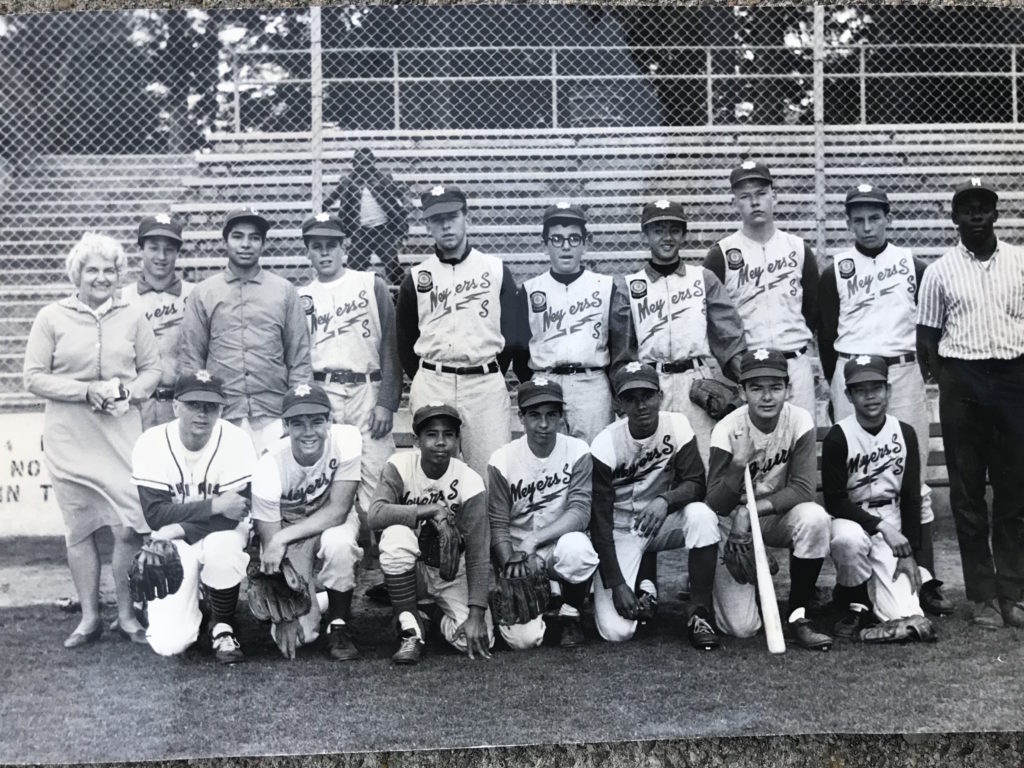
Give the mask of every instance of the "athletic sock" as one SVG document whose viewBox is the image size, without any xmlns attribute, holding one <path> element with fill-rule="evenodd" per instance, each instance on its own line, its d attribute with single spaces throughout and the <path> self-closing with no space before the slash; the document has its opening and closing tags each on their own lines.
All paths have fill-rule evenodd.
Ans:
<svg viewBox="0 0 1024 768">
<path fill-rule="evenodd" d="M 207 599 L 211 613 L 211 624 L 225 623 L 232 625 L 240 590 L 240 584 L 226 589 L 214 589 L 208 586 L 206 588 Z"/>
<path fill-rule="evenodd" d="M 934 577 L 935 570 L 934 561 L 933 528 L 933 523 L 921 523 L 920 538 L 920 546 L 915 555 L 919 566 L 925 568 Z"/>
<path fill-rule="evenodd" d="M 328 616 L 330 621 L 337 620 L 347 621 L 350 618 L 353 590 L 349 590 L 342 592 L 331 589 L 327 589 L 328 605 Z"/>
<path fill-rule="evenodd" d="M 589 593 L 590 579 L 580 584 L 573 584 L 566 582 L 561 582 L 563 605 L 572 607 L 578 614 L 583 608 L 587 597 Z"/>
<path fill-rule="evenodd" d="M 636 580 L 636 584 L 642 589 L 642 581 L 648 581 L 653 584 L 657 583 L 657 552 L 645 552 L 641 559 Z"/>
<path fill-rule="evenodd" d="M 847 602 L 851 607 L 855 604 L 862 606 L 865 610 L 871 610 L 871 603 L 867 586 L 867 581 L 848 589 L 848 597 Z"/>
<path fill-rule="evenodd" d="M 393 614 L 400 619 L 403 613 L 408 613 L 415 618 L 417 614 L 417 574 L 415 567 L 405 572 L 398 574 L 385 573 L 384 578 L 392 604 Z"/>
<path fill-rule="evenodd" d="M 806 559 L 790 556 L 790 568 L 791 588 L 789 602 L 789 610 L 793 611 L 798 608 L 806 608 L 813 594 L 818 577 L 823 564 L 823 558 Z"/>
<path fill-rule="evenodd" d="M 688 564 L 690 584 L 690 603 L 695 608 L 703 608 L 709 610 L 712 604 L 712 592 L 718 555 L 718 544 L 713 544 L 702 547 L 690 549 L 688 557 Z"/>
</svg>

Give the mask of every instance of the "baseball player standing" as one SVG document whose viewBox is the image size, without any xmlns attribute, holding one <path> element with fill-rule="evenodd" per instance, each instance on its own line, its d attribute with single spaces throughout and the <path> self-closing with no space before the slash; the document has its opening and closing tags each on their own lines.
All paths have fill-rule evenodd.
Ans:
<svg viewBox="0 0 1024 768">
<path fill-rule="evenodd" d="M 309 333 L 297 291 L 289 281 L 262 269 L 259 262 L 270 223 L 251 208 L 227 213 L 222 229 L 229 262 L 226 269 L 198 284 L 189 298 L 181 331 L 181 367 L 188 370 L 208 369 L 223 380 L 227 399 L 224 417 L 251 433 L 259 454 L 282 438 L 281 401 L 287 389 L 311 380 Z"/>
<path fill-rule="evenodd" d="M 494 453 L 489 460 L 487 482 L 492 558 L 496 567 L 503 571 L 515 553 L 521 559 L 537 555 L 545 562 L 548 576 L 559 583 L 563 603 L 559 610 L 562 626 L 561 645 L 566 648 L 584 643 L 579 617 L 599 560 L 588 535 L 592 495 L 592 461 L 588 445 L 579 439 L 559 433 L 564 404 L 562 387 L 555 381 L 538 375 L 518 387 L 518 405 L 525 434 Z M 542 614 L 528 623 L 497 627 L 503 638 L 514 649 L 537 647 L 543 642 L 546 625 Z"/>
<path fill-rule="evenodd" d="M 183 373 L 176 382 L 172 407 L 177 419 L 147 429 L 135 444 L 132 460 L 132 483 L 136 486 L 152 538 L 172 540 L 179 553 L 184 574 L 182 584 L 175 593 L 148 602 L 146 640 L 157 654 L 168 656 L 182 653 L 197 640 L 202 619 L 199 605 L 200 591 L 205 593 L 211 613 L 211 640 L 217 661 L 225 664 L 245 661 L 233 628 L 239 590 L 249 559 L 245 549 L 250 529 L 248 518 L 250 484 L 257 457 L 251 439 L 243 430 L 220 418 L 226 400 L 221 380 L 204 370 Z"/>
<path fill-rule="evenodd" d="M 396 312 L 398 349 L 404 370 L 412 381 L 409 398 L 410 409 L 414 412 L 428 403 L 449 403 L 463 415 L 462 457 L 476 473 L 484 474 L 489 456 L 511 438 L 511 409 L 504 376 L 512 355 L 507 349 L 513 344 L 516 285 L 508 269 L 499 258 L 483 254 L 470 246 L 467 233 L 467 207 L 465 195 L 455 187 L 434 186 L 421 198 L 422 214 L 436 245 L 436 254 L 408 270 L 399 289 Z"/>
<path fill-rule="evenodd" d="M 551 264 L 550 271 L 525 281 L 518 294 L 516 316 L 521 323 L 520 335 L 528 342 L 516 357 L 516 375 L 524 382 L 535 372 L 560 385 L 564 394 L 565 432 L 588 443 L 614 418 L 611 390 L 607 374 L 608 368 L 626 360 L 629 310 L 623 283 L 615 278 L 584 269 L 581 264 L 590 238 L 585 212 L 567 202 L 560 202 L 546 210 L 543 217 L 542 236 Z"/>
<path fill-rule="evenodd" d="M 489 658 L 494 639 L 488 604 L 490 571 L 488 553 L 490 538 L 484 481 L 471 468 L 453 456 L 457 453 L 461 420 L 458 411 L 448 404 L 429 404 L 414 411 L 412 424 L 417 449 L 395 453 L 386 463 L 368 516 L 373 529 L 381 532 L 379 540 L 380 559 L 400 638 L 400 647 L 391 659 L 398 664 L 415 664 L 423 657 L 425 632 L 417 606 L 417 593 L 420 589 L 436 601 L 441 610 L 440 630 L 449 644 L 472 657 Z M 428 564 L 422 559 L 418 536 L 425 520 L 445 518 L 453 514 L 465 548 L 454 580 L 442 580 L 438 564 Z"/>
<path fill-rule="evenodd" d="M 384 280 L 374 273 L 347 269 L 343 247 L 344 235 L 340 219 L 323 212 L 302 222 L 302 234 L 308 257 L 316 273 L 316 280 L 298 290 L 310 330 L 313 379 L 321 383 L 330 398 L 334 422 L 358 427 L 362 436 L 361 479 L 358 495 L 360 519 L 365 529 L 367 511 L 384 463 L 396 448 L 392 434 L 393 417 L 398 408 L 402 384 L 402 369 L 397 355 L 394 306 Z"/>
<path fill-rule="evenodd" d="M 863 183 L 847 193 L 845 204 L 848 226 L 854 237 L 854 246 L 836 255 L 833 263 L 824 269 L 819 287 L 819 350 L 824 374 L 830 382 L 834 421 L 838 423 L 853 414 L 853 402 L 846 393 L 845 362 L 864 355 L 882 355 L 888 367 L 888 380 L 891 390 L 887 411 L 916 430 L 921 473 L 927 465 L 930 420 L 926 390 L 916 358 L 916 337 L 917 289 L 926 265 L 905 248 L 889 243 L 888 231 L 892 221 L 889 199 L 884 191 Z M 951 613 L 954 607 L 941 591 L 942 582 L 934 578 L 934 560 L 931 529 L 934 518 L 928 485 L 922 485 L 922 518 L 917 562 L 922 568 L 920 602 L 926 611 L 938 615 Z"/>
<path fill-rule="evenodd" d="M 998 239 L 993 228 L 998 218 L 998 196 L 993 187 L 977 176 L 957 187 L 952 199 L 952 218 L 959 231 L 960 242 L 931 265 L 922 278 L 918 307 L 918 353 L 923 375 L 937 377 L 940 393 L 940 418 L 950 485 L 950 501 L 957 531 L 968 600 L 974 602 L 974 623 L 983 627 L 1024 626 L 1024 491 L 1020 482 L 1024 471 L 1024 250 Z M 992 508 L 990 524 L 986 492 L 986 474 L 992 486 Z"/>
<path fill-rule="evenodd" d="M 346 623 L 350 618 L 352 597 L 356 582 L 356 568 L 364 553 L 358 544 L 359 520 L 352 507 L 360 479 L 361 438 L 357 427 L 332 423 L 330 398 L 320 386 L 303 384 L 288 391 L 282 400 L 282 418 L 289 435 L 270 448 L 259 460 L 252 484 L 252 515 L 261 544 L 261 570 L 265 573 L 277 573 L 285 556 L 310 585 L 311 610 L 296 621 L 283 621 L 272 625 L 272 635 L 283 656 L 294 660 L 297 647 L 314 642 L 320 634 L 321 613 L 316 594 L 317 583 L 325 587 L 328 599 L 327 636 L 329 657 L 336 660 L 352 660 L 361 655 L 351 639 Z M 322 564 L 314 577 L 315 562 Z"/>
<path fill-rule="evenodd" d="M 881 621 L 924 615 L 918 597 L 922 580 L 913 553 L 918 546 L 921 524 L 920 464 L 915 430 L 886 411 L 892 386 L 889 382 L 889 367 L 882 356 L 853 357 L 844 364 L 845 392 L 855 411 L 831 428 L 822 445 L 822 484 L 826 509 L 833 518 L 830 549 L 837 571 L 837 584 L 832 596 L 835 603 L 848 609 L 833 631 L 840 637 L 856 638 L 860 630 Z"/>
<path fill-rule="evenodd" d="M 730 173 L 730 181 L 734 205 L 741 216 L 741 228 L 711 248 L 704 263 L 723 283 L 742 319 L 747 349 L 764 348 L 781 350 L 787 360 L 792 402 L 809 413 L 813 420 L 816 415 L 816 399 L 813 369 L 807 352 L 818 319 L 817 296 L 819 275 L 814 253 L 802 238 L 779 230 L 774 223 L 775 194 L 770 169 L 762 163 L 747 161 Z"/>
<path fill-rule="evenodd" d="M 591 532 L 600 562 L 594 592 L 595 621 L 599 634 L 608 641 L 626 641 L 635 634 L 639 606 L 636 581 L 643 553 L 688 547 L 691 604 L 686 630 L 691 644 L 697 649 L 712 650 L 720 643 L 710 623 L 711 596 L 718 557 L 719 527 L 715 513 L 704 503 L 705 475 L 693 431 L 683 415 L 660 410 L 661 393 L 658 373 L 650 366 L 631 361 L 612 374 L 617 405 L 626 416 L 603 429 L 591 446 L 593 461 L 593 501 Z"/>
<path fill-rule="evenodd" d="M 756 349 L 743 354 L 739 377 L 747 403 L 722 419 L 712 433 L 707 502 L 721 517 L 723 550 L 749 538 L 751 521 L 745 504 L 744 469 L 748 467 L 757 496 L 756 505 L 765 546 L 790 549 L 790 586 L 788 628 L 790 636 L 803 648 L 829 650 L 833 639 L 813 628 L 805 612 L 812 596 L 825 557 L 829 554 L 830 520 L 825 510 L 814 502 L 816 483 L 816 429 L 809 413 L 789 401 L 789 374 L 791 359 L 779 350 Z M 728 568 L 718 568 L 715 574 L 714 599 L 716 625 L 725 633 L 738 637 L 752 637 L 760 627 L 755 584 L 737 582 Z"/>
<path fill-rule="evenodd" d="M 739 359 L 744 347 L 742 322 L 719 278 L 710 269 L 684 265 L 679 254 L 686 232 L 687 225 L 682 204 L 662 199 L 644 206 L 641 217 L 641 228 L 651 254 L 648 264 L 641 270 L 628 276 L 630 322 L 628 331 L 629 357 L 652 366 L 658 371 L 663 400 L 660 407 L 684 415 L 696 435 L 702 461 L 707 462 L 711 431 L 716 421 L 690 398 L 690 389 L 695 379 L 712 377 L 706 361 L 713 355 L 727 376 L 735 380 L 738 376 Z"/>
</svg>

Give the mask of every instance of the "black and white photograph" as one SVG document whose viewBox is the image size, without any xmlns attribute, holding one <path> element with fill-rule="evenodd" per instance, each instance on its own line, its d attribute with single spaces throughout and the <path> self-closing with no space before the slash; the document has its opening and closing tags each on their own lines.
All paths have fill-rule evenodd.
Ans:
<svg viewBox="0 0 1024 768">
<path fill-rule="evenodd" d="M 1024 730 L 1024 6 L 410 4 L 167 8 L 0 14 L 0 763 L 90 763 L 826 734 L 908 735 Z"/>
</svg>

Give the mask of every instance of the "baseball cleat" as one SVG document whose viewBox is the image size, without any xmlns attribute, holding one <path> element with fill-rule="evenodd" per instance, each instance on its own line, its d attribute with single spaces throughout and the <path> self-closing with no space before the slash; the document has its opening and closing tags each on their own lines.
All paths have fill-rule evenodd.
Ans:
<svg viewBox="0 0 1024 768">
<path fill-rule="evenodd" d="M 329 655 L 331 659 L 339 661 L 346 661 L 358 659 L 361 655 L 360 651 L 353 643 L 347 627 L 344 623 L 331 623 L 327 629 L 327 642 Z"/>
<path fill-rule="evenodd" d="M 657 613 L 658 600 L 657 596 L 642 589 L 637 596 L 638 608 L 637 607 L 636 621 L 642 624 L 652 621 L 655 617 Z"/>
<path fill-rule="evenodd" d="M 219 624 L 214 627 L 214 634 L 212 640 L 212 644 L 215 655 L 216 661 L 223 664 L 231 664 L 244 662 L 245 658 L 238 641 L 235 636 L 233 629 L 227 624 Z"/>
<path fill-rule="evenodd" d="M 833 628 L 833 634 L 837 637 L 850 640 L 858 640 L 861 630 L 877 625 L 878 621 L 873 612 L 865 609 L 857 609 L 850 607 L 841 619 L 837 621 Z"/>
<path fill-rule="evenodd" d="M 978 602 L 974 603 L 974 612 L 971 621 L 971 623 L 982 628 L 989 629 L 1002 629 L 1005 625 L 1002 613 L 997 605 L 995 600 L 991 600 L 987 602 Z"/>
<path fill-rule="evenodd" d="M 720 640 L 703 611 L 698 611 L 691 616 L 687 624 L 687 631 L 690 643 L 696 650 L 714 650 L 720 647 Z"/>
<path fill-rule="evenodd" d="M 1024 627 L 1024 603 L 1018 601 L 1014 601 L 1003 599 L 1000 604 L 1005 625 L 1011 627 L 1019 628 Z"/>
<path fill-rule="evenodd" d="M 400 638 L 401 642 L 400 647 L 392 657 L 393 663 L 404 665 L 413 665 L 419 662 L 422 658 L 425 651 L 425 647 L 423 642 L 418 635 L 411 631 Z"/>
<path fill-rule="evenodd" d="M 802 618 L 788 623 L 789 633 L 791 639 L 804 649 L 826 651 L 830 650 L 833 640 L 830 636 L 815 630 L 808 619 Z"/>
<path fill-rule="evenodd" d="M 955 604 L 941 592 L 943 581 L 932 579 L 921 586 L 919 598 L 922 609 L 929 614 L 937 616 L 949 615 L 955 612 Z"/>
<path fill-rule="evenodd" d="M 582 631 L 581 622 L 578 617 L 563 617 L 561 621 L 562 627 L 560 642 L 560 647 L 577 647 L 585 644 L 585 639 Z"/>
</svg>

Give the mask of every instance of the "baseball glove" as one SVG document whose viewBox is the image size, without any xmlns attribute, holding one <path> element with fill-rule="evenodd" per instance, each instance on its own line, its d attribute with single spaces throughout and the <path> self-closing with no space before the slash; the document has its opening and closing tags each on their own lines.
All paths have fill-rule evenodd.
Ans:
<svg viewBox="0 0 1024 768">
<path fill-rule="evenodd" d="M 715 420 L 719 420 L 734 410 L 742 404 L 738 388 L 712 378 L 704 378 L 693 381 L 689 393 L 690 400 L 704 410 Z"/>
<path fill-rule="evenodd" d="M 722 561 L 735 581 L 740 584 L 756 584 L 757 580 L 755 560 L 751 533 L 747 531 L 742 533 L 730 533 L 725 545 Z M 772 577 L 778 573 L 778 564 L 771 554 L 767 553 L 769 568 Z"/>
<path fill-rule="evenodd" d="M 931 621 L 923 616 L 912 616 L 905 618 L 890 620 L 861 630 L 859 634 L 860 640 L 865 643 L 875 644 L 890 643 L 901 643 L 914 641 L 933 642 L 937 640 L 937 634 Z"/>
<path fill-rule="evenodd" d="M 247 598 L 250 610 L 257 619 L 277 623 L 296 620 L 310 611 L 312 604 L 307 581 L 295 568 L 287 557 L 282 559 L 279 571 L 273 574 L 266 574 L 261 571 L 259 558 L 253 558 L 248 568 L 249 585 Z"/>
<path fill-rule="evenodd" d="M 439 568 L 439 574 L 444 581 L 453 581 L 458 573 L 460 556 L 463 549 L 463 539 L 455 523 L 455 514 L 454 509 L 448 516 L 440 521 L 428 519 L 421 524 L 418 535 L 418 541 L 421 559 L 426 565 Z"/>
<path fill-rule="evenodd" d="M 136 555 L 128 572 L 128 580 L 133 602 L 146 602 L 150 600 L 163 598 L 177 592 L 183 581 L 183 567 L 177 548 L 173 542 L 165 539 L 152 539 L 145 543 Z"/>
<path fill-rule="evenodd" d="M 549 579 L 544 561 L 536 555 L 528 557 L 523 552 L 515 552 L 497 576 L 495 585 L 492 589 L 489 598 L 493 621 L 497 624 L 507 626 L 527 623 L 543 613 L 551 596 Z"/>
</svg>

